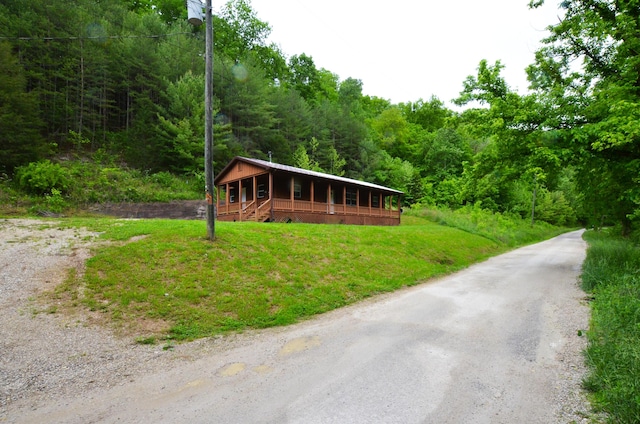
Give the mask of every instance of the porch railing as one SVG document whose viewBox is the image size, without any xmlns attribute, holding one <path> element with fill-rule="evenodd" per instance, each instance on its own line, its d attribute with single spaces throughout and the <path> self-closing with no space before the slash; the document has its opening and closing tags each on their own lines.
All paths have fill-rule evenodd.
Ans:
<svg viewBox="0 0 640 424">
<path fill-rule="evenodd" d="M 291 201 L 290 199 L 273 199 L 274 205 L 274 210 L 278 211 L 309 212 L 331 214 L 338 214 L 364 216 L 391 217 L 400 216 L 400 211 L 396 209 L 380 209 L 379 207 L 357 206 L 319 202 L 314 202 L 298 200 Z"/>
<path fill-rule="evenodd" d="M 218 209 L 218 215 L 236 214 L 240 213 L 242 221 L 251 220 L 264 221 L 270 214 L 272 201 L 274 211 L 283 211 L 334 214 L 362 216 L 385 217 L 400 217 L 400 211 L 396 208 L 389 209 L 388 207 L 381 209 L 380 207 L 356 206 L 297 200 L 291 201 L 291 199 L 279 199 L 278 198 L 268 200 L 258 205 L 254 202 L 246 203 L 239 203 L 221 204 Z"/>
</svg>

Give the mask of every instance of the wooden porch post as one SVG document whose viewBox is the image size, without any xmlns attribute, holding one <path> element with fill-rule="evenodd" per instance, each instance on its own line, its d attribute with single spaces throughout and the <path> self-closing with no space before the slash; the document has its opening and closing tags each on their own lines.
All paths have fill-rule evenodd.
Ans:
<svg viewBox="0 0 640 424">
<path fill-rule="evenodd" d="M 329 182 L 328 186 L 326 202 L 327 206 L 327 210 L 326 213 L 328 214 L 330 213 L 331 203 L 331 185 Z"/>
<path fill-rule="evenodd" d="M 255 211 L 254 218 L 257 223 L 258 219 L 258 211 L 257 206 L 258 208 L 257 195 L 257 185 L 256 187 L 257 180 L 255 175 L 253 178 L 253 200 Z"/>
<path fill-rule="evenodd" d="M 313 214 L 314 210 L 314 182 L 315 181 L 311 180 L 310 194 L 311 198 L 311 211 Z"/>
<path fill-rule="evenodd" d="M 368 202 L 369 212 L 370 217 L 372 214 L 372 194 L 371 190 L 369 190 Z"/>
<path fill-rule="evenodd" d="M 380 216 L 384 216 L 383 212 L 384 202 L 384 196 L 382 192 L 380 192 L 379 195 L 380 197 L 379 202 Z"/>
<path fill-rule="evenodd" d="M 359 192 L 360 194 L 359 187 L 356 192 L 356 207 L 357 215 L 360 215 L 360 201 Z"/>
<path fill-rule="evenodd" d="M 220 204 L 219 205 L 220 199 L 220 191 L 217 185 L 215 188 L 214 186 L 216 198 L 215 206 L 215 210 L 219 212 L 219 208 Z"/>
<path fill-rule="evenodd" d="M 270 203 L 270 221 L 273 222 L 274 218 L 274 197 L 272 193 L 273 193 L 273 177 L 272 172 L 269 172 L 269 181 L 268 196 Z"/>
<path fill-rule="evenodd" d="M 294 205 L 294 195 L 295 181 L 295 177 L 291 177 L 290 197 L 291 203 L 291 211 L 293 211 L 295 210 Z"/>
<path fill-rule="evenodd" d="M 242 198 L 242 181 L 241 178 L 238 182 L 238 190 L 239 210 L 239 221 L 242 222 L 243 209 Z"/>
<path fill-rule="evenodd" d="M 347 191 L 346 184 L 343 188 L 343 214 L 347 215 L 346 214 L 347 212 L 346 205 L 346 189 Z"/>
<path fill-rule="evenodd" d="M 227 182 L 226 187 L 226 195 L 225 193 L 226 199 L 225 198 L 226 207 L 226 212 L 228 215 L 229 211 L 230 193 L 229 189 L 229 185 Z"/>
</svg>

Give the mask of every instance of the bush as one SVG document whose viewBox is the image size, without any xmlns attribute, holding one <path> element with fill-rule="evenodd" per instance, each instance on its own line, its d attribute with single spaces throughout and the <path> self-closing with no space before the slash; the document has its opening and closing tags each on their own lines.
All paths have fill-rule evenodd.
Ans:
<svg viewBox="0 0 640 424">
<path fill-rule="evenodd" d="M 22 167 L 17 168 L 16 175 L 16 181 L 21 189 L 31 194 L 42 195 L 52 193 L 52 189 L 57 189 L 62 193 L 68 189 L 70 181 L 67 170 L 60 165 L 44 159 L 44 161 L 34 162 Z"/>
<path fill-rule="evenodd" d="M 36 213 L 43 210 L 58 213 L 70 208 L 81 208 L 98 203 L 141 202 L 164 202 L 199 199 L 203 198 L 204 184 L 204 174 L 200 172 L 187 175 L 177 176 L 167 172 L 152 174 L 116 164 L 113 158 L 107 157 L 103 152 L 99 152 L 93 157 L 74 158 L 54 163 L 48 160 L 33 163 L 17 169 L 13 181 L 0 173 L 0 211 L 8 215 L 24 208 Z"/>
<path fill-rule="evenodd" d="M 60 191 L 54 188 L 51 190 L 51 194 L 45 194 L 45 202 L 48 211 L 56 213 L 60 213 L 67 207 L 67 203 L 62 196 Z"/>
</svg>

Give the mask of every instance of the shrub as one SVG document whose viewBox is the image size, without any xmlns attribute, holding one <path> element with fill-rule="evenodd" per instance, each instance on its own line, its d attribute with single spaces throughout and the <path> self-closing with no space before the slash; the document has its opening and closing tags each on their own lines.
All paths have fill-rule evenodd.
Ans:
<svg viewBox="0 0 640 424">
<path fill-rule="evenodd" d="M 69 184 L 69 178 L 66 170 L 60 165 L 47 160 L 29 163 L 28 165 L 18 168 L 16 174 L 16 179 L 19 187 L 28 193 L 40 195 L 51 193 L 52 189 L 56 189 L 62 192 L 67 191 Z"/>
<path fill-rule="evenodd" d="M 45 194 L 45 202 L 48 210 L 55 213 L 60 213 L 67 207 L 67 203 L 62 196 L 60 191 L 54 188 L 51 190 L 51 194 Z"/>
</svg>

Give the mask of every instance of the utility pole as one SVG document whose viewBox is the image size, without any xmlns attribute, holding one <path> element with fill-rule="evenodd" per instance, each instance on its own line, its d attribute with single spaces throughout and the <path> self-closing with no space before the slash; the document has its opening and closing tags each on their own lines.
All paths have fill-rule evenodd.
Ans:
<svg viewBox="0 0 640 424">
<path fill-rule="evenodd" d="M 215 238 L 215 220 L 214 189 L 213 154 L 213 110 L 212 106 L 213 92 L 213 33 L 212 10 L 212 0 L 206 0 L 205 12 L 206 28 L 206 33 L 205 38 L 206 46 L 205 53 L 206 57 L 205 82 L 205 174 L 206 188 L 205 186 L 207 204 L 206 209 L 207 233 L 207 238 L 212 242 Z"/>
<path fill-rule="evenodd" d="M 204 155 L 206 206 L 207 238 L 212 242 L 215 238 L 215 216 L 214 193 L 213 152 L 213 110 L 212 106 L 213 90 L 213 32 L 212 9 L 212 0 L 206 0 L 205 9 L 205 61 L 205 144 Z M 188 0 L 189 22 L 195 25 L 199 25 L 202 23 L 201 16 L 201 4 L 200 0 Z"/>
<path fill-rule="evenodd" d="M 538 176 L 534 175 L 534 186 L 532 196 L 532 201 L 531 220 L 531 224 L 532 228 L 534 226 L 535 208 L 536 201 L 537 187 L 537 177 Z"/>
</svg>

